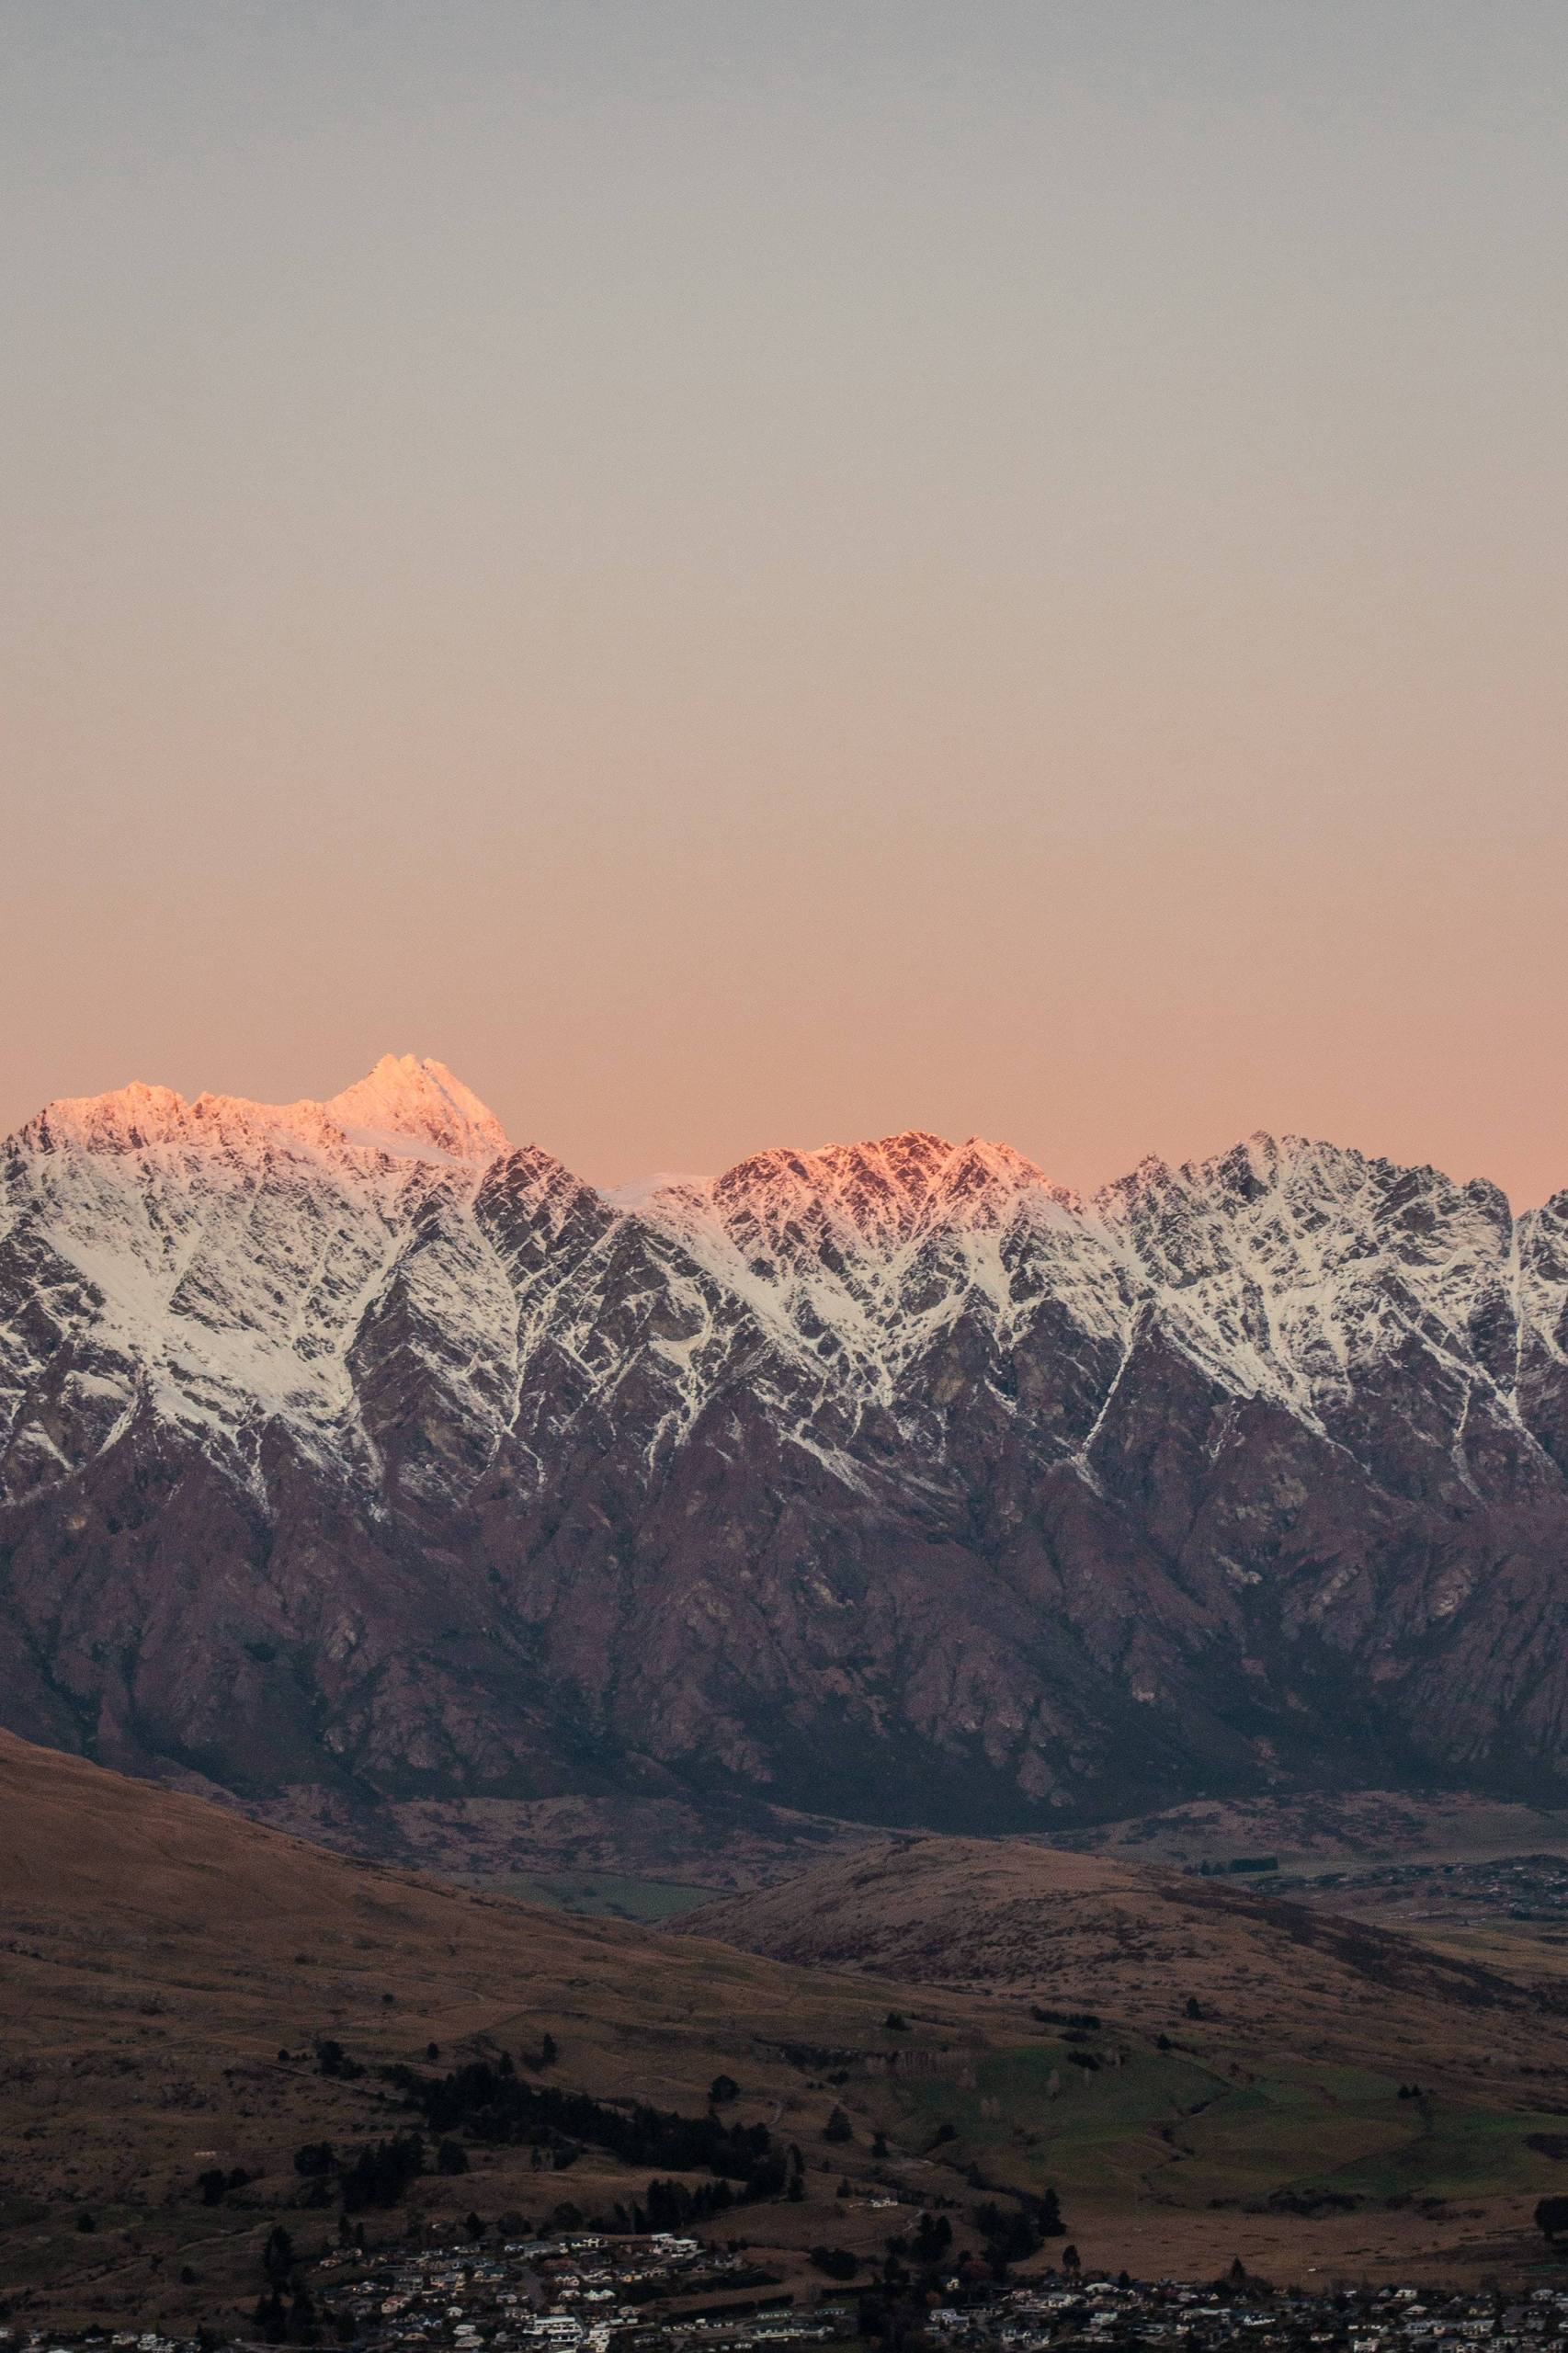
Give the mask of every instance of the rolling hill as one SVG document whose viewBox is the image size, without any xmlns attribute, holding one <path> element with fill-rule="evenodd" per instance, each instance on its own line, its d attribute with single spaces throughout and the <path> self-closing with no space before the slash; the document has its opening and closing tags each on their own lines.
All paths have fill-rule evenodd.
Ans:
<svg viewBox="0 0 1568 2353">
<path fill-rule="evenodd" d="M 1556 2189 L 1568 2157 L 1568 2010 L 1558 1990 L 1459 1961 L 1407 1938 L 1229 1883 L 1015 1841 L 900 1838 L 688 1914 L 673 1933 L 723 1939 L 777 1959 L 1006 2003 L 1026 1994 L 1044 2044 L 981 2054 L 965 2069 L 879 2090 L 885 2126 L 1004 2187 L 1058 2187 L 1075 2232 L 1136 2242 L 1143 2268 L 1190 2272 L 1219 2262 L 1228 2238 L 1265 2273 L 1296 2278 L 1313 2268 L 1379 2277 L 1520 2272 L 1540 2256 L 1527 2226 L 1535 2199 Z"/>
<path fill-rule="evenodd" d="M 514 2053 L 528 2083 L 700 2117 L 720 2072 L 741 2086 L 727 2118 L 769 2123 L 810 2154 L 835 2102 L 814 2054 L 854 2052 L 870 2067 L 888 2048 L 886 1989 L 756 1961 L 729 1950 L 484 1897 L 318 1850 L 219 1808 L 0 1735 L 0 2300 L 17 2313 L 227 2319 L 258 2290 L 261 2243 L 280 2219 L 301 2243 L 329 2241 L 336 2214 L 312 2211 L 293 2153 L 324 2139 L 347 2151 L 411 2130 L 418 2122 L 380 2070 L 403 2064 L 432 2077 L 472 2057 Z M 668 2165 L 618 2163 L 590 2143 L 565 2174 L 535 2169 L 530 2148 L 475 2145 L 460 2177 L 426 2173 L 393 2214 L 366 2216 L 371 2231 L 403 2230 L 410 2212 L 449 2230 L 472 2209 L 545 2220 L 562 2199 L 591 2213 L 642 2193 Z M 993 2031 L 972 2003 L 922 2000 L 919 2040 L 981 2048 Z M 813 2183 L 807 2201 L 756 2208 L 749 2234 L 797 2250 L 822 2228 Z M 250 2177 L 209 2208 L 198 2184 L 211 2170 Z M 344 2051 L 350 2072 L 323 2072 L 322 2045 Z M 549 2068 L 528 2067 L 549 2034 L 559 2053 Z"/>
<path fill-rule="evenodd" d="M 809 2284 L 805 2250 L 825 2241 L 878 2262 L 901 2221 L 871 2198 L 947 2210 L 961 2245 L 978 2200 L 1057 2188 L 1085 2261 L 1210 2275 L 1236 2255 L 1285 2279 L 1329 2265 L 1389 2278 L 1423 2268 L 1461 2278 L 1532 2259 L 1528 2211 L 1568 2152 L 1568 2055 L 1561 2017 L 1505 1978 L 1426 1960 L 1415 1947 L 1187 1881 L 1036 1848 L 925 1840 L 824 1867 L 802 1884 L 708 1908 L 695 1935 L 574 1919 L 318 1850 L 219 1808 L 0 1735 L 0 2299 L 16 2319 L 233 2325 L 256 2298 L 266 2238 L 281 2222 L 305 2262 L 335 2241 L 347 2160 L 428 2120 L 415 2093 L 472 2063 L 510 2068 L 526 2106 L 587 2096 L 550 2130 L 499 2142 L 481 2120 L 443 2125 L 464 2169 L 438 2171 L 433 2127 L 419 2173 L 394 2205 L 360 2213 L 371 2238 L 461 2231 L 471 2209 L 492 2228 L 631 2210 L 656 2175 L 700 2191 L 713 2175 L 617 2136 L 636 2104 L 700 2121 L 720 2074 L 737 2086 L 717 2120 L 766 2130 L 803 2190 L 713 2218 L 786 2288 Z M 326 2142 L 339 2161 L 328 2176 L 295 2165 Z M 812 1962 L 740 1950 L 765 1936 Z"/>
<path fill-rule="evenodd" d="M 1017 1841 L 902 1837 L 826 1861 L 801 1876 L 692 1910 L 676 1925 L 682 1933 L 722 1939 L 763 1956 L 821 1969 L 868 1971 L 907 1984 L 1024 1995 L 1060 2012 L 1090 2010 L 1218 2050 L 1252 2053 L 1288 2048 L 1312 2060 L 1383 2065 L 1397 2050 L 1414 2074 L 1469 2085 L 1532 2079 L 1543 2066 L 1568 2088 L 1568 2018 L 1540 1987 L 1441 1955 L 1412 1938 L 1259 1893 L 1252 1886 Z"/>
</svg>

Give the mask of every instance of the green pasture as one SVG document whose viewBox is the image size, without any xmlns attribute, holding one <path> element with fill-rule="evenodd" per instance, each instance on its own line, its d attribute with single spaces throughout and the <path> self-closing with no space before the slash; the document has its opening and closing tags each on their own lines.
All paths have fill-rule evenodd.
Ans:
<svg viewBox="0 0 1568 2353">
<path fill-rule="evenodd" d="M 504 1872 L 458 1874 L 462 1884 L 589 1917 L 608 1917 L 655 1923 L 672 1918 L 716 1899 L 713 1889 L 610 1872 Z"/>
<path fill-rule="evenodd" d="M 1136 2046 L 1122 2065 L 1088 2073 L 1072 2064 L 1064 2044 L 1040 2044 L 981 2055 L 968 2073 L 892 2086 L 887 2122 L 900 2145 L 944 2162 L 975 2163 L 993 2182 L 1100 2195 L 1149 2195 L 1184 2206 L 1263 2202 L 1275 2193 L 1349 2195 L 1370 2201 L 1568 2190 L 1568 2165 L 1528 2147 L 1529 2135 L 1564 2133 L 1563 2117 L 1427 2098 L 1400 2099 L 1397 2082 L 1357 2068 L 1302 2064 L 1239 2075 L 1186 2053 Z M 937 2143 L 942 2126 L 952 2126 L 954 2138 Z"/>
</svg>

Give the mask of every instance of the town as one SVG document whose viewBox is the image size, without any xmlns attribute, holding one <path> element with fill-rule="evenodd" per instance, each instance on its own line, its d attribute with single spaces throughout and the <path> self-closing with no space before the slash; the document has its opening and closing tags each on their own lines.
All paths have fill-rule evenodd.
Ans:
<svg viewBox="0 0 1568 2353">
<path fill-rule="evenodd" d="M 781 2292 L 742 2247 L 722 2250 L 669 2232 L 623 2237 L 587 2232 L 483 2246 L 468 2242 L 369 2254 L 353 2246 L 325 2256 L 315 2268 L 313 2288 L 297 2290 L 286 2340 L 337 2347 L 348 2353 L 747 2353 L 747 2348 L 827 2342 L 885 2347 L 892 2353 L 1035 2353 L 1035 2348 L 1166 2346 L 1189 2353 L 1224 2347 L 1343 2348 L 1343 2353 L 1419 2353 L 1483 2341 L 1496 2353 L 1520 2353 L 1568 2338 L 1568 2282 L 1508 2290 L 1335 2283 L 1321 2290 L 1276 2289 L 1236 2265 L 1212 2283 L 1077 2276 L 1068 2249 L 1062 2268 L 1004 2282 L 938 2273 L 916 2288 L 908 2279 Z M 188 2339 L 134 2330 L 72 2335 L 0 2326 L 0 2353 L 253 2353 L 279 2334 L 261 2325 L 228 2337 L 207 2328 Z"/>
</svg>

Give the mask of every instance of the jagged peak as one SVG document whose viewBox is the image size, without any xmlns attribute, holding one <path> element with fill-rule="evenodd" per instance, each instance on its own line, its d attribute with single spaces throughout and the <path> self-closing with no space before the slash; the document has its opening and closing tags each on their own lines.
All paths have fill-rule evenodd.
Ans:
<svg viewBox="0 0 1568 2353">
<path fill-rule="evenodd" d="M 769 1231 L 804 1220 L 810 1225 L 885 1243 L 907 1239 L 937 1225 L 997 1224 L 1028 1194 L 1056 1209 L 1082 1207 L 1074 1194 L 1051 1183 L 1038 1165 L 1010 1146 L 973 1135 L 959 1144 L 928 1130 L 910 1129 L 871 1139 L 804 1150 L 782 1147 L 750 1155 L 710 1181 L 668 1177 L 623 1188 L 612 1198 L 621 1208 L 691 1217 L 706 1208 L 733 1228 L 759 1226 Z"/>
<path fill-rule="evenodd" d="M 190 1101 L 170 1087 L 136 1081 L 97 1096 L 57 1098 L 23 1128 L 17 1141 L 31 1149 L 50 1152 L 70 1145 L 108 1154 L 162 1146 L 240 1149 L 291 1142 L 331 1151 L 345 1144 L 394 1157 L 426 1157 L 444 1162 L 488 1162 L 508 1150 L 507 1138 L 494 1116 L 444 1065 L 432 1060 L 386 1055 L 358 1084 L 324 1103 L 309 1098 L 277 1106 L 205 1091 Z"/>
<path fill-rule="evenodd" d="M 629 1181 L 619 1186 L 601 1188 L 602 1197 L 610 1207 L 621 1212 L 637 1212 L 653 1203 L 678 1198 L 687 1201 L 700 1201 L 711 1195 L 715 1179 L 704 1175 L 669 1171 L 656 1171 L 643 1177 Z"/>
<path fill-rule="evenodd" d="M 1114 1217 L 1128 1211 L 1132 1205 L 1153 1195 L 1165 1193 L 1178 1184 L 1177 1173 L 1159 1154 L 1146 1154 L 1133 1169 L 1100 1187 L 1092 1197 L 1093 1207 L 1104 1216 Z"/>
<path fill-rule="evenodd" d="M 74 1143 L 104 1150 L 128 1150 L 175 1140 L 187 1126 L 193 1108 L 176 1091 L 136 1080 L 97 1096 L 58 1097 L 43 1108 L 19 1132 L 20 1142 L 46 1151 Z"/>
<path fill-rule="evenodd" d="M 956 1223 L 982 1216 L 989 1224 L 1006 1219 L 1018 1199 L 1034 1196 L 1055 1211 L 1081 1211 L 1083 1205 L 1077 1193 L 1052 1181 L 1039 1165 L 1009 1145 L 973 1135 L 953 1150 L 931 1188 L 931 1211 Z"/>
<path fill-rule="evenodd" d="M 508 1140 L 499 1122 L 479 1098 L 440 1062 L 409 1053 L 397 1056 L 384 1054 L 368 1075 L 322 1106 L 353 1142 L 395 1152 L 412 1142 L 428 1145 L 451 1158 L 487 1161 L 508 1150 Z"/>
</svg>

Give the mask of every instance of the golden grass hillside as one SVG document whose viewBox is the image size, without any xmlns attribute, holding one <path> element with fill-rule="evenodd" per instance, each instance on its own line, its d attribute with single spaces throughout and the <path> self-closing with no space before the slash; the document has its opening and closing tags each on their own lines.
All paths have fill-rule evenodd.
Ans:
<svg viewBox="0 0 1568 2353">
<path fill-rule="evenodd" d="M 1232 2250 L 1273 2277 L 1517 2277 L 1542 2259 L 1529 2220 L 1537 2198 L 1568 2188 L 1568 2019 L 1550 1990 L 1453 1960 L 1411 1939 L 1223 1883 L 1020 1842 L 900 1836 L 781 1884 L 701 1907 L 665 1933 L 722 1938 L 762 1956 L 989 1998 L 1001 2009 L 1027 1997 L 1046 2047 L 1020 2045 L 877 2094 L 889 2140 L 926 2148 L 1004 2187 L 1057 2187 L 1078 2240 L 1135 2269 L 1207 2274 Z"/>
<path fill-rule="evenodd" d="M 548 2080 L 574 2090 L 699 2114 L 720 2071 L 741 2085 L 736 2118 L 766 2122 L 808 2154 L 812 2198 L 806 2205 L 747 2210 L 748 2235 L 809 2246 L 844 2165 L 819 2144 L 836 2098 L 813 2054 L 885 2048 L 887 1988 L 454 1889 L 315 1848 L 217 1808 L 0 1734 L 0 2298 L 17 2312 L 224 2319 L 257 2293 L 259 2245 L 275 2221 L 324 2240 L 334 2217 L 300 2216 L 293 2151 L 315 2139 L 347 2147 L 410 2128 L 412 2120 L 377 2074 L 386 2063 L 451 2065 L 479 2052 L 532 2052 L 549 2031 L 560 2051 Z M 558 2177 L 531 2169 L 528 2149 L 473 2150 L 472 2171 L 453 2181 L 427 2176 L 410 2191 L 406 2210 L 445 2227 L 470 2211 L 542 2217 L 562 2198 L 591 2210 L 646 2184 L 590 2157 Z M 983 2041 L 981 2006 L 946 1997 L 918 2001 L 917 2039 L 955 2049 Z M 254 2177 L 213 2210 L 200 2204 L 197 2177 L 213 2167 Z M 315 2044 L 336 2040 L 366 2071 L 352 2082 L 322 2075 Z M 402 2231 L 403 2210 L 370 2227 Z"/>
<path fill-rule="evenodd" d="M 1550 2084 L 1568 2090 L 1568 2011 L 1554 2007 L 1539 1988 L 1434 1951 L 1415 1939 L 1222 1881 L 1017 1841 L 894 1837 L 873 1849 L 835 1859 L 792 1881 L 705 1905 L 682 1918 L 676 1933 L 723 1940 L 759 1955 L 816 1968 L 863 1971 L 933 1987 L 1004 1994 L 1064 2011 L 1089 2010 L 1215 2052 L 1278 2052 L 1377 2066 L 1487 2091 Z"/>
</svg>

